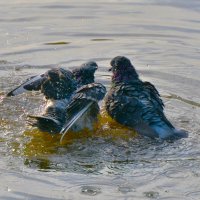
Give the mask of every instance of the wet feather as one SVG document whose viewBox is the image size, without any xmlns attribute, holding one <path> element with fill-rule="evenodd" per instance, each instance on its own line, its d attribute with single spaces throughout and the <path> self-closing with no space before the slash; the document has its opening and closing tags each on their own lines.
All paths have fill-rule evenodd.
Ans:
<svg viewBox="0 0 200 200">
<path fill-rule="evenodd" d="M 164 105 L 159 93 L 153 84 L 149 82 L 144 82 L 140 80 L 138 75 L 134 67 L 131 63 L 130 60 L 122 56 L 118 56 L 113 58 L 111 62 L 111 70 L 113 74 L 112 79 L 112 86 L 106 97 L 105 103 L 106 109 L 109 115 L 118 122 L 122 124 L 135 129 L 139 134 L 153 138 L 157 138 L 166 139 L 172 138 L 187 137 L 187 132 L 183 131 L 176 130 L 169 120 L 166 117 L 164 113 Z"/>
</svg>

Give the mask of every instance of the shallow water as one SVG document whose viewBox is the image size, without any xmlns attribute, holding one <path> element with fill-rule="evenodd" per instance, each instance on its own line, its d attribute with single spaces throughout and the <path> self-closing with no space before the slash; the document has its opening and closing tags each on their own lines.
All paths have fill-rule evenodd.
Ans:
<svg viewBox="0 0 200 200">
<path fill-rule="evenodd" d="M 96 2 L 91 0 L 81 1 L 48 0 L 28 2 L 24 0 L 9 0 L 0 2 L 0 97 L 0 167 L 1 171 L 0 188 L 0 199 L 124 199 L 186 199 L 191 200 L 200 198 L 200 153 L 200 127 L 199 123 L 200 117 L 200 78 L 199 58 L 200 48 L 200 2 L 196 0 L 139 0 L 126 0 L 122 2 L 118 0 L 100 1 Z M 41 73 L 53 66 L 62 66 L 66 69 L 70 69 L 89 60 L 94 60 L 100 65 L 95 79 L 105 84 L 109 88 L 110 84 L 109 61 L 116 55 L 125 55 L 132 60 L 142 79 L 152 82 L 159 90 L 166 105 L 165 110 L 168 117 L 176 127 L 189 131 L 189 138 L 170 143 L 156 141 L 145 138 L 138 138 L 134 132 L 118 125 L 112 121 L 104 113 L 96 132 L 90 133 L 68 134 L 63 144 L 59 144 L 59 136 L 54 137 L 26 126 L 26 115 L 40 112 L 43 108 L 44 100 L 40 94 L 31 92 L 14 97 L 4 98 L 4 94 L 13 88 L 28 76 Z"/>
</svg>

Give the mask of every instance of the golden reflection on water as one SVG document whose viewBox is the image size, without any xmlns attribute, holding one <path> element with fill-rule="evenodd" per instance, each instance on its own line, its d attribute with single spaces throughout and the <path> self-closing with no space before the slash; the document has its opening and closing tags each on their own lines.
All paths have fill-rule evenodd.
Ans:
<svg viewBox="0 0 200 200">
<path fill-rule="evenodd" d="M 61 136 L 60 134 L 54 134 L 54 135 L 40 131 L 36 128 L 24 131 L 24 137 L 28 137 L 31 139 L 30 140 L 26 142 L 24 147 L 23 150 L 23 155 L 28 157 L 37 156 L 56 154 L 57 152 L 58 147 L 66 147 L 71 144 L 76 142 L 76 140 L 81 140 L 83 141 L 89 139 L 87 138 L 97 137 L 108 138 L 114 140 L 120 139 L 127 140 L 131 137 L 132 138 L 133 138 L 138 134 L 132 130 L 117 123 L 113 120 L 103 111 L 101 115 L 99 118 L 98 124 L 95 125 L 94 131 L 85 130 L 80 132 L 68 132 L 64 138 L 62 142 L 62 144 L 60 144 L 60 140 Z"/>
</svg>

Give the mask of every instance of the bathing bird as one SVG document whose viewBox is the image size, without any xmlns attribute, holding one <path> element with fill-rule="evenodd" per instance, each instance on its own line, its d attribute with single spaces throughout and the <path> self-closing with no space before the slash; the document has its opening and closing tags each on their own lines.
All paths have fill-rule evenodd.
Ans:
<svg viewBox="0 0 200 200">
<path fill-rule="evenodd" d="M 77 89 L 77 84 L 75 80 L 74 81 L 74 76 L 72 72 L 68 70 L 66 70 L 62 68 L 53 68 L 49 70 L 48 70 L 44 73 L 40 75 L 33 76 L 29 78 L 24 82 L 8 93 L 7 96 L 14 96 L 18 95 L 27 91 L 41 91 L 44 95 L 46 99 L 62 99 L 68 97 L 66 96 L 70 96 L 73 91 Z"/>
<path fill-rule="evenodd" d="M 94 124 L 97 120 L 97 116 L 99 112 L 99 107 L 98 102 L 104 98 L 106 92 L 106 88 L 102 84 L 94 82 L 94 74 L 98 67 L 95 62 L 87 62 L 82 65 L 78 68 L 73 71 L 73 76 L 75 80 L 76 84 L 77 90 L 70 93 L 68 91 L 64 92 L 65 91 L 62 87 L 69 84 L 73 85 L 74 81 L 72 81 L 68 76 L 68 79 L 64 79 L 64 83 L 60 84 L 61 88 L 57 87 L 53 84 L 49 83 L 49 78 L 44 82 L 41 87 L 41 92 L 49 99 L 45 110 L 44 114 L 38 116 L 34 116 L 28 115 L 32 120 L 28 121 L 31 125 L 36 126 L 41 130 L 51 133 L 59 133 L 63 134 L 61 141 L 70 128 L 74 131 L 79 131 L 85 128 L 92 130 Z M 53 73 L 53 80 L 59 78 Z M 57 94 L 57 96 L 51 94 L 53 93 Z M 57 98 L 51 98 L 55 96 Z M 57 80 L 56 82 L 61 83 Z"/>
<path fill-rule="evenodd" d="M 78 88 L 74 93 L 66 109 L 66 118 L 65 123 L 62 128 L 60 132 L 62 135 L 60 142 L 62 142 L 63 139 L 70 129 L 76 132 L 84 129 L 93 130 L 95 124 L 98 120 L 98 115 L 100 110 L 99 103 L 104 97 L 106 93 L 106 87 L 100 83 L 96 83 L 95 80 L 95 72 L 98 68 L 98 66 L 95 61 L 91 61 L 81 65 L 79 68 L 75 68 L 72 72 L 77 82 Z"/>
<path fill-rule="evenodd" d="M 115 120 L 120 123 L 137 131 L 140 135 L 147 136 L 152 138 L 169 139 L 174 139 L 178 138 L 187 137 L 187 132 L 182 130 L 177 130 L 172 124 L 166 117 L 164 113 L 164 104 L 162 100 L 158 91 L 152 83 L 140 80 L 139 76 L 134 67 L 131 63 L 129 59 L 123 56 L 117 56 L 112 59 L 110 63 L 111 65 L 110 71 L 112 72 L 112 85 L 105 99 L 105 106 L 108 114 Z"/>
<path fill-rule="evenodd" d="M 73 74 L 69 70 L 65 70 L 61 68 L 54 68 L 46 71 L 43 77 L 44 77 L 23 86 L 25 88 L 28 90 L 32 90 L 34 89 L 41 90 L 41 92 L 45 96 L 46 102 L 46 104 L 43 115 L 28 115 L 28 122 L 30 125 L 38 127 L 41 131 L 43 131 L 51 133 L 55 133 L 60 131 L 65 121 L 66 117 L 66 108 L 68 105 L 71 98 L 71 97 L 77 88 L 77 84 L 75 80 L 74 79 Z M 38 85 L 39 82 L 39 87 Z"/>
<path fill-rule="evenodd" d="M 75 87 L 77 88 L 87 84 L 95 82 L 94 81 L 94 74 L 98 67 L 95 61 L 91 61 L 84 63 L 79 67 L 75 67 L 72 71 L 66 70 L 62 68 L 53 68 L 49 70 L 42 74 L 33 76 L 29 78 L 21 84 L 11 91 L 7 93 L 7 96 L 14 96 L 18 95 L 27 91 L 41 91 L 47 99 L 62 99 L 65 97 L 62 95 L 66 95 L 71 92 L 74 88 Z M 70 80 L 74 78 L 74 82 Z"/>
</svg>

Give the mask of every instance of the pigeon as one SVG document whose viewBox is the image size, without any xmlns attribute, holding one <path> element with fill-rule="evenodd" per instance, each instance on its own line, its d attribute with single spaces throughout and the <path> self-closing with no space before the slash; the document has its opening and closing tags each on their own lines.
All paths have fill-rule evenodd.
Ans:
<svg viewBox="0 0 200 200">
<path fill-rule="evenodd" d="M 99 103 L 104 97 L 106 93 L 106 88 L 103 84 L 95 82 L 95 78 L 94 76 L 95 72 L 98 68 L 96 62 L 91 61 L 81 65 L 80 67 L 73 70 L 72 72 L 77 82 L 78 88 L 74 93 L 73 98 L 72 96 L 71 100 L 66 109 L 66 120 L 60 132 L 62 135 L 60 142 L 61 144 L 64 137 L 68 132 L 70 130 L 76 132 L 80 131 L 84 129 L 87 129 L 91 131 L 94 129 L 94 126 L 98 120 L 98 115 L 100 110 Z"/>
<path fill-rule="evenodd" d="M 157 89 L 156 89 L 154 85 L 149 82 L 144 82 L 140 80 L 139 76 L 134 67 L 131 63 L 129 59 L 123 56 L 117 56 L 112 59 L 110 63 L 112 67 L 108 70 L 112 72 L 112 85 L 105 98 L 105 107 L 108 114 L 115 120 L 119 123 L 126 126 L 134 129 L 138 134 L 152 138 L 158 138 L 164 140 L 169 139 L 173 139 L 184 138 L 188 136 L 187 132 L 183 130 L 179 130 L 175 128 L 172 124 L 166 117 L 164 113 L 164 104 Z"/>
<path fill-rule="evenodd" d="M 75 87 L 80 87 L 87 84 L 95 82 L 94 81 L 94 74 L 98 67 L 95 61 L 90 61 L 83 64 L 79 67 L 77 67 L 71 72 L 62 68 L 53 68 L 49 70 L 42 74 L 33 76 L 29 78 L 24 82 L 11 91 L 7 93 L 6 97 L 7 96 L 14 96 L 18 95 L 27 91 L 41 91 L 47 99 L 62 99 L 64 94 L 67 87 L 65 87 L 67 83 L 66 78 L 73 78 L 76 82 L 72 83 L 77 86 Z M 68 90 L 67 93 L 69 92 Z"/>
<path fill-rule="evenodd" d="M 62 68 L 53 68 L 40 75 L 33 76 L 29 78 L 24 82 L 8 93 L 7 94 L 8 98 L 10 96 L 14 96 L 18 95 L 27 91 L 38 91 L 40 90 L 44 95 L 46 99 L 62 99 L 73 92 L 76 88 L 77 83 L 74 79 L 74 75 L 68 70 L 66 70 Z"/>
<path fill-rule="evenodd" d="M 28 122 L 30 125 L 38 127 L 41 131 L 52 133 L 56 133 L 60 131 L 65 121 L 66 117 L 66 112 L 65 110 L 71 98 L 71 97 L 77 88 L 77 84 L 73 77 L 73 75 L 70 71 L 62 69 L 63 68 L 54 68 L 50 70 L 48 70 L 45 74 L 45 78 L 42 82 L 39 87 L 34 87 L 36 86 L 38 82 L 33 82 L 30 84 L 24 85 L 25 88 L 31 89 L 31 90 L 36 88 L 40 90 L 44 95 L 47 103 L 46 104 L 44 112 L 42 115 L 28 115 Z"/>
<path fill-rule="evenodd" d="M 97 119 L 99 111 L 99 107 L 98 102 L 104 98 L 106 92 L 106 88 L 102 84 L 94 82 L 94 73 L 98 67 L 95 62 L 89 62 L 84 64 L 79 68 L 75 70 L 76 75 L 74 76 L 76 84 L 77 89 L 70 94 L 67 90 L 67 95 L 61 93 L 65 90 L 61 87 L 60 89 L 53 84 L 48 83 L 46 84 L 43 83 L 41 87 L 41 92 L 46 95 L 44 96 L 49 98 L 44 114 L 37 116 L 33 116 L 29 115 L 30 120 L 29 123 L 30 124 L 37 127 L 41 130 L 47 132 L 55 134 L 58 133 L 63 134 L 61 141 L 70 128 L 74 131 L 78 131 L 82 130 L 86 128 L 92 130 Z M 62 86 L 66 84 L 66 86 L 70 84 L 73 85 L 70 81 L 72 79 L 67 79 L 64 83 L 60 84 Z M 57 78 L 54 74 L 53 80 Z M 51 95 L 51 93 L 58 94 L 57 95 Z M 60 83 L 59 78 L 56 82 Z M 57 93 L 53 91 L 59 91 Z M 54 98 L 51 97 L 54 96 Z M 59 96 L 59 98 L 56 97 Z"/>
</svg>

